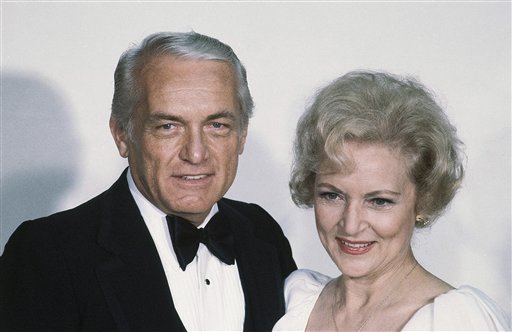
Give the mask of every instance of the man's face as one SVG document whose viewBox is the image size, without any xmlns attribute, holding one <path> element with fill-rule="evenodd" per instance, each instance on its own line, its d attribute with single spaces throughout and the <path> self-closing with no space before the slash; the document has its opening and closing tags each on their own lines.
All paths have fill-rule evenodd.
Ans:
<svg viewBox="0 0 512 332">
<path fill-rule="evenodd" d="M 241 128 L 240 108 L 236 95 L 234 72 L 230 65 L 224 62 L 207 60 L 184 60 L 169 56 L 162 56 L 152 60 L 142 71 L 140 80 L 145 98 L 134 114 L 132 139 L 111 120 L 111 130 L 121 155 L 128 158 L 132 176 L 137 187 L 146 198 L 165 213 L 178 215 L 189 220 L 196 225 L 202 223 L 212 207 L 227 191 L 235 178 L 238 162 L 238 156 L 242 153 L 247 133 L 246 128 Z"/>
</svg>

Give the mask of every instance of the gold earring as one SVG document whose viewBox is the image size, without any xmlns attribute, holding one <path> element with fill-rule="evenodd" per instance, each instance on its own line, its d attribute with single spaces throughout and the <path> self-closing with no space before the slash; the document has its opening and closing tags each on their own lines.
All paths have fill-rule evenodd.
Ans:
<svg viewBox="0 0 512 332">
<path fill-rule="evenodd" d="M 415 219 L 416 221 L 416 225 L 420 227 L 425 227 L 429 224 L 429 220 L 428 217 L 424 216 L 420 214 L 421 215 L 417 215 Z"/>
</svg>

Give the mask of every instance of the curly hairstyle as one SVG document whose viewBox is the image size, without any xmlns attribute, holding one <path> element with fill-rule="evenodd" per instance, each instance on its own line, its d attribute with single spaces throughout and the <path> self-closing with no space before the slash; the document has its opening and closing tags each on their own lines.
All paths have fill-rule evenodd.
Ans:
<svg viewBox="0 0 512 332">
<path fill-rule="evenodd" d="M 353 71 L 335 80 L 317 93 L 311 105 L 301 117 L 298 123 L 294 145 L 294 158 L 289 185 L 293 201 L 298 207 L 312 207 L 313 201 L 315 176 L 320 172 L 320 164 L 326 161 L 340 170 L 349 170 L 350 162 L 343 154 L 343 143 L 348 142 L 383 144 L 399 151 L 405 158 L 410 179 L 415 184 L 417 196 L 416 211 L 423 219 L 416 222 L 416 227 L 421 228 L 429 226 L 441 215 L 453 198 L 461 184 L 464 172 L 462 147 L 463 143 L 457 138 L 456 130 L 434 98 L 433 94 L 422 84 L 410 77 L 399 77 L 388 73 L 365 71 Z"/>
</svg>

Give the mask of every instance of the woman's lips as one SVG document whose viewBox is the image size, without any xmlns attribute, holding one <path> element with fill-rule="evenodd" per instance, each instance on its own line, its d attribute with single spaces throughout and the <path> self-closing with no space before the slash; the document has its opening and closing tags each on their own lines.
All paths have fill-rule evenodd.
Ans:
<svg viewBox="0 0 512 332">
<path fill-rule="evenodd" d="M 338 238 L 336 238 L 339 247 L 342 252 L 352 255 L 360 255 L 364 254 L 368 252 L 372 249 L 373 245 L 376 242 L 372 241 L 367 242 L 361 241 L 349 241 L 344 239 Z"/>
</svg>

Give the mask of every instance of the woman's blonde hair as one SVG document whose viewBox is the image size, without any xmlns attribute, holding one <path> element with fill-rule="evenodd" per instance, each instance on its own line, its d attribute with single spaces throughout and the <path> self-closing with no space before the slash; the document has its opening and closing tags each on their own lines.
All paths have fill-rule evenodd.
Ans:
<svg viewBox="0 0 512 332">
<path fill-rule="evenodd" d="M 320 164 L 326 160 L 340 170 L 346 170 L 349 165 L 342 151 L 343 143 L 348 142 L 382 144 L 399 151 L 405 158 L 411 181 L 415 184 L 417 193 L 416 212 L 423 216 L 423 220 L 417 223 L 416 227 L 425 227 L 432 223 L 446 208 L 460 186 L 464 171 L 463 164 L 462 143 L 457 137 L 455 127 L 451 125 L 447 117 L 427 88 L 412 78 L 402 78 L 387 73 L 364 71 L 353 71 L 335 80 L 317 93 L 312 104 L 301 117 L 298 123 L 294 145 L 294 160 L 291 173 L 290 188 L 293 201 L 300 207 L 312 207 L 313 201 L 315 176 L 320 170 Z"/>
</svg>

